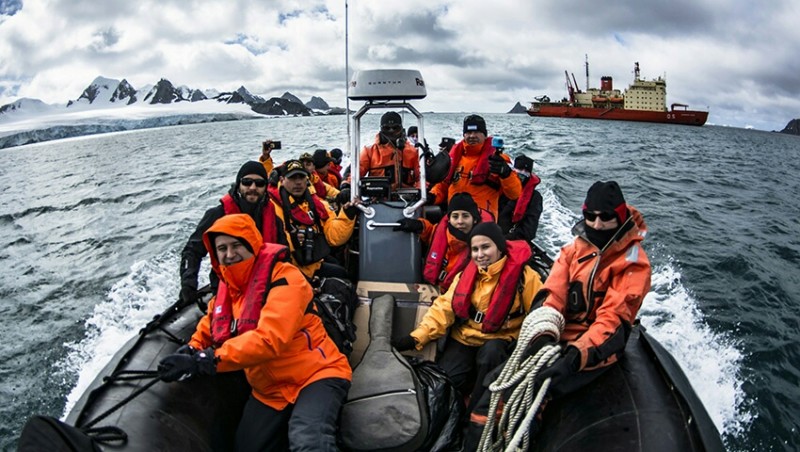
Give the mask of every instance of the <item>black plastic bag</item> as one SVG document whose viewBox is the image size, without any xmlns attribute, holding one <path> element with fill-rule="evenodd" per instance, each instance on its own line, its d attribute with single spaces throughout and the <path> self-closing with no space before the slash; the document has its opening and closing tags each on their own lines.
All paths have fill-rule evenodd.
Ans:
<svg viewBox="0 0 800 452">
<path fill-rule="evenodd" d="M 462 440 L 462 420 L 465 412 L 465 408 L 463 399 L 446 374 L 439 366 L 432 362 L 410 358 L 409 360 L 416 374 L 425 393 L 429 415 L 428 432 L 425 443 L 419 450 L 435 452 L 453 450 L 458 450 Z"/>
</svg>

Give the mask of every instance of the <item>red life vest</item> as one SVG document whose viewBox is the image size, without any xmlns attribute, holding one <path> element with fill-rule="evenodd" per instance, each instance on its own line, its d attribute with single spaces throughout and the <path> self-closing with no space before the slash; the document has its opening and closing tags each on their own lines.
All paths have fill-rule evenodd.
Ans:
<svg viewBox="0 0 800 452">
<path fill-rule="evenodd" d="M 267 200 L 263 203 L 262 214 L 261 236 L 264 242 L 273 243 L 277 243 L 276 220 L 274 206 Z M 222 203 L 225 215 L 237 214 L 242 213 L 232 196 L 229 193 L 221 198 L 220 202 Z"/>
<path fill-rule="evenodd" d="M 464 269 L 470 258 L 470 253 L 467 246 L 459 253 L 457 262 L 450 271 L 446 271 L 447 263 L 446 256 L 448 248 L 447 229 L 449 220 L 449 216 L 445 216 L 435 227 L 429 250 L 423 270 L 423 277 L 429 283 L 435 285 L 439 285 L 446 290 L 452 282 L 456 274 L 460 272 Z M 491 212 L 480 208 L 481 222 L 495 222 Z"/>
<path fill-rule="evenodd" d="M 313 184 L 317 195 L 325 198 L 327 191 L 324 181 L 323 181 L 321 176 L 315 170 L 314 174 L 316 175 L 316 180 Z"/>
<path fill-rule="evenodd" d="M 530 202 L 533 196 L 533 193 L 536 187 L 540 182 L 540 178 L 534 174 L 531 174 L 530 178 L 525 185 L 519 198 L 517 201 L 515 208 L 512 215 L 512 223 L 516 223 L 522 220 Z"/>
<path fill-rule="evenodd" d="M 244 294 L 244 300 L 240 315 L 235 320 L 232 310 L 232 302 L 225 282 L 220 280 L 213 311 L 211 315 L 211 331 L 213 344 L 216 348 L 232 337 L 253 329 L 257 326 L 260 316 L 260 312 L 266 300 L 269 290 L 274 265 L 279 260 L 286 260 L 288 256 L 288 248 L 283 245 L 264 242 L 256 257 L 251 277 Z"/>
<path fill-rule="evenodd" d="M 470 184 L 475 185 L 483 185 L 488 181 L 499 185 L 499 176 L 489 173 L 489 157 L 494 154 L 495 148 L 491 146 L 492 137 L 487 137 L 484 141 L 480 156 L 477 164 L 472 170 L 469 175 Z M 464 141 L 462 140 L 455 145 L 450 151 L 451 164 L 448 176 L 446 180 L 449 183 L 453 182 L 453 178 L 458 167 L 464 152 Z"/>
<path fill-rule="evenodd" d="M 315 220 L 309 213 L 302 210 L 299 205 L 295 205 L 289 212 L 293 220 L 306 226 L 310 226 L 314 224 Z M 328 210 L 318 195 L 314 194 L 309 196 L 313 205 L 310 210 L 314 212 L 318 219 L 321 221 L 328 219 Z M 280 188 L 276 187 L 271 187 L 268 192 L 272 199 L 282 207 L 285 215 L 287 208 L 291 206 L 285 206 L 280 193 Z M 309 195 L 308 190 L 304 194 Z M 288 225 L 283 226 L 288 228 Z"/>
<path fill-rule="evenodd" d="M 481 327 L 482 333 L 492 333 L 499 330 L 508 317 L 514 301 L 520 279 L 523 275 L 525 265 L 531 256 L 530 246 L 523 241 L 507 241 L 508 258 L 501 272 L 498 282 L 493 291 L 487 310 L 484 314 Z M 470 312 L 472 306 L 471 297 L 479 270 L 471 259 L 462 274 L 454 293 L 452 303 L 453 311 L 458 318 L 467 319 L 471 317 Z"/>
</svg>

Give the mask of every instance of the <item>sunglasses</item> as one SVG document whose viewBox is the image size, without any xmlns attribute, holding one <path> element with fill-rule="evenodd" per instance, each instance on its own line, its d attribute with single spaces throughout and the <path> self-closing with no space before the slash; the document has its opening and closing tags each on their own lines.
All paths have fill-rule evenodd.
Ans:
<svg viewBox="0 0 800 452">
<path fill-rule="evenodd" d="M 249 187 L 254 184 L 258 187 L 261 188 L 266 186 L 267 182 L 265 179 L 242 178 L 240 182 L 243 186 L 248 187 Z"/>
<path fill-rule="evenodd" d="M 382 132 L 390 133 L 394 133 L 399 132 L 403 128 L 399 126 L 385 126 L 381 128 Z"/>
<path fill-rule="evenodd" d="M 615 212 L 602 212 L 598 214 L 592 212 L 587 210 L 583 210 L 583 215 L 586 220 L 591 222 L 596 220 L 599 217 L 603 221 L 610 221 L 618 217 Z"/>
</svg>

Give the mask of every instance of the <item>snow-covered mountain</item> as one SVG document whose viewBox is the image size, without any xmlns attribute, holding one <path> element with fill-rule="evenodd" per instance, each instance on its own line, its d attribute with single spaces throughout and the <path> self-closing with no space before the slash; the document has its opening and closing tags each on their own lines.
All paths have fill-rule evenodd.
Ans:
<svg viewBox="0 0 800 452">
<path fill-rule="evenodd" d="M 344 114 L 344 108 L 332 108 L 321 98 L 313 96 L 307 105 L 288 91 L 280 97 L 265 98 L 252 93 L 243 86 L 233 91 L 221 91 L 213 88 L 201 90 L 182 85 L 176 87 L 171 81 L 163 78 L 154 85 L 146 85 L 137 90 L 125 79 L 119 80 L 98 76 L 83 91 L 76 100 L 71 100 L 65 105 L 49 105 L 37 99 L 24 98 L 0 107 L 0 148 L 79 135 L 183 123 L 251 118 L 266 115 L 272 116 L 291 115 L 300 116 Z"/>
</svg>

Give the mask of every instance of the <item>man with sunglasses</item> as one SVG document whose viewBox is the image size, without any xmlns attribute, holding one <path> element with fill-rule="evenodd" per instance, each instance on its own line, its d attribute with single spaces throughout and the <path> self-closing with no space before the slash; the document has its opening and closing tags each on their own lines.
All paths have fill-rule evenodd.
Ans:
<svg viewBox="0 0 800 452">
<path fill-rule="evenodd" d="M 252 217 L 263 237 L 264 242 L 271 243 L 276 243 L 275 220 L 275 209 L 266 196 L 268 175 L 262 162 L 248 161 L 238 171 L 235 182 L 227 194 L 220 199 L 220 204 L 207 210 L 182 251 L 180 267 L 181 287 L 180 298 L 184 303 L 197 302 L 198 276 L 202 260 L 208 254 L 202 238 L 205 231 L 219 219 L 226 215 L 244 213 Z M 212 290 L 215 294 L 219 279 L 212 269 L 209 276 Z"/>
<path fill-rule="evenodd" d="M 605 182 L 597 181 L 588 191 L 583 208 L 583 219 L 573 227 L 573 234 L 577 236 L 573 242 L 563 247 L 542 289 L 534 298 L 534 306 L 552 307 L 564 316 L 565 326 L 560 338 L 563 354 L 537 378 L 541 381 L 552 377 L 549 396 L 556 397 L 571 392 L 590 382 L 618 360 L 624 350 L 627 340 L 644 298 L 651 286 L 651 264 L 641 244 L 646 234 L 646 224 L 638 210 L 626 203 L 619 185 L 613 181 Z"/>
<path fill-rule="evenodd" d="M 393 190 L 399 187 L 416 187 L 419 180 L 419 161 L 417 152 L 414 146 L 407 140 L 400 115 L 396 112 L 390 111 L 382 116 L 380 122 L 380 132 L 376 135 L 374 144 L 363 148 L 359 158 L 359 171 L 360 177 L 371 176 L 388 176 Z"/>
</svg>

